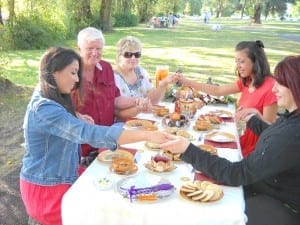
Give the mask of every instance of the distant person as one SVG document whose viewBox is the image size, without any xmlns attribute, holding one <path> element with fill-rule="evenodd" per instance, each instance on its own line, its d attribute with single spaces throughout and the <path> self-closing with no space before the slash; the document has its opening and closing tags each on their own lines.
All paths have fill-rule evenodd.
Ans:
<svg viewBox="0 0 300 225">
<path fill-rule="evenodd" d="M 276 82 L 273 87 L 273 91 L 277 98 L 279 106 L 285 109 L 285 112 L 271 125 L 262 120 L 257 111 L 246 111 L 241 118 L 247 121 L 247 127 L 257 134 L 259 138 L 254 151 L 240 161 L 236 162 L 232 162 L 226 159 L 211 154 L 192 144 L 189 140 L 179 136 L 172 136 L 174 140 L 160 145 L 161 149 L 167 149 L 176 154 L 180 153 L 180 158 L 186 162 L 192 165 L 194 169 L 202 172 L 217 181 L 225 185 L 238 186 L 243 185 L 245 193 L 246 213 L 248 220 L 247 225 L 299 225 L 300 219 L 300 112 L 300 56 L 290 56 L 278 63 L 275 69 L 275 76 Z"/>
<path fill-rule="evenodd" d="M 206 11 L 204 14 L 204 19 L 203 17 L 204 21 L 204 24 L 208 24 L 209 22 L 209 15 Z"/>
<path fill-rule="evenodd" d="M 116 125 L 110 126 L 100 126 L 87 123 L 77 118 L 76 113 L 71 101 L 70 93 L 72 89 L 80 87 L 82 80 L 81 74 L 82 70 L 82 64 L 80 56 L 74 51 L 70 49 L 55 47 L 48 50 L 41 58 L 39 76 L 39 87 L 35 90 L 29 103 L 26 112 L 23 125 L 25 142 L 25 151 L 20 176 L 20 186 L 21 196 L 28 214 L 33 219 L 43 225 L 62 225 L 61 212 L 61 202 L 63 196 L 79 176 L 78 172 L 81 152 L 80 151 L 80 144 L 87 143 L 96 148 L 102 147 L 106 147 L 113 150 L 122 144 L 145 140 L 161 143 L 167 140 L 165 134 L 157 131 L 125 130 L 120 126 Z"/>
<path fill-rule="evenodd" d="M 153 84 L 148 73 L 140 64 L 140 60 L 142 56 L 142 45 L 139 39 L 135 37 L 131 36 L 126 36 L 118 41 L 116 48 L 116 65 L 114 73 L 115 79 L 116 84 L 120 91 L 122 96 L 128 96 L 139 98 L 148 98 L 152 104 L 157 104 L 163 97 L 170 83 L 175 83 L 177 80 L 175 76 L 171 75 L 162 80 L 157 88 L 154 88 Z M 118 112 L 117 117 L 122 120 L 126 119 L 126 118 L 135 116 L 139 113 L 149 109 L 147 108 L 142 108 L 138 106 L 137 107 L 133 107 Z"/>
<path fill-rule="evenodd" d="M 77 40 L 78 50 L 83 62 L 83 68 L 82 85 L 76 90 L 72 91 L 72 98 L 75 109 L 79 116 L 82 114 L 89 115 L 95 124 L 100 125 L 110 126 L 115 123 L 115 113 L 122 110 L 138 105 L 142 105 L 148 101 L 146 100 L 137 100 L 136 98 L 121 96 L 120 92 L 115 83 L 113 70 L 110 63 L 102 59 L 102 56 L 105 43 L 104 37 L 101 31 L 93 27 L 88 27 L 81 30 L 78 34 Z M 85 162 L 85 157 L 97 150 L 97 149 L 89 145 L 82 145 L 82 161 Z"/>
<path fill-rule="evenodd" d="M 236 114 L 236 119 L 239 120 L 246 114 L 253 112 L 257 114 L 267 122 L 272 123 L 275 121 L 278 108 L 275 94 L 271 92 L 275 82 L 272 75 L 271 76 L 270 68 L 264 49 L 263 41 L 242 41 L 236 45 L 236 56 L 235 56 L 238 79 L 237 81 L 232 83 L 218 86 L 193 81 L 181 76 L 180 81 L 183 84 L 191 87 L 208 94 L 215 96 L 223 96 L 231 94 L 241 93 Z M 246 129 L 244 133 L 240 138 L 240 140 L 243 156 L 246 156 L 255 149 L 255 145 L 259 137 L 249 129 Z"/>
<path fill-rule="evenodd" d="M 169 23 L 169 27 L 172 28 L 174 25 L 174 17 L 172 13 L 169 13 L 168 18 Z"/>
</svg>

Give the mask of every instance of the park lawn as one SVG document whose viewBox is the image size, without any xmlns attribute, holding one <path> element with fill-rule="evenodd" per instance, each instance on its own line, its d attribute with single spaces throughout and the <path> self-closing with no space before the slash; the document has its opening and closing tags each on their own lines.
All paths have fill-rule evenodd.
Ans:
<svg viewBox="0 0 300 225">
<path fill-rule="evenodd" d="M 263 21 L 263 24 L 259 25 L 252 24 L 248 21 L 227 19 L 223 18 L 217 19 L 212 19 L 209 24 L 203 24 L 202 19 L 192 18 L 182 18 L 179 24 L 173 28 L 152 29 L 143 24 L 136 27 L 120 28 L 116 28 L 114 32 L 109 33 L 105 33 L 106 43 L 104 51 L 103 58 L 114 64 L 115 60 L 115 46 L 117 41 L 121 38 L 127 35 L 139 37 L 143 44 L 141 63 L 148 71 L 150 76 L 154 77 L 155 66 L 159 64 L 166 64 L 170 66 L 170 71 L 174 71 L 179 68 L 182 69 L 184 74 L 189 77 L 198 81 L 206 81 L 208 77 L 212 77 L 213 81 L 217 83 L 226 83 L 231 82 L 236 79 L 235 70 L 234 48 L 237 43 L 244 40 L 262 40 L 265 45 L 265 49 L 272 69 L 275 67 L 276 63 L 288 55 L 296 54 L 300 54 L 300 36 L 299 31 L 300 26 L 299 22 Z M 19 85 L 34 87 L 38 81 L 38 70 L 39 60 L 45 49 L 41 50 L 15 51 L 1 52 L 0 60 L 0 75 Z M 65 46 L 76 49 L 76 40 L 67 40 Z M 221 24 L 221 31 L 213 31 L 211 28 L 213 24 Z"/>
</svg>

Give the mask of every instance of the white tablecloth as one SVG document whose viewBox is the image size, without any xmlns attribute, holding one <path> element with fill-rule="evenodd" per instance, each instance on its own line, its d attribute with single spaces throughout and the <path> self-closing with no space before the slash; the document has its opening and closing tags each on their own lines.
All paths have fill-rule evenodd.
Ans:
<svg viewBox="0 0 300 225">
<path fill-rule="evenodd" d="M 218 201 L 209 203 L 193 202 L 183 199 L 179 194 L 179 189 L 183 182 L 180 178 L 187 177 L 193 180 L 194 174 L 192 168 L 189 164 L 182 162 L 176 164 L 177 168 L 172 172 L 164 174 L 157 174 L 146 169 L 143 164 L 149 160 L 151 156 L 156 154 L 157 152 L 144 149 L 144 142 L 134 143 L 125 147 L 133 147 L 139 150 L 138 165 L 138 170 L 135 176 L 142 176 L 146 179 L 150 179 L 157 176 L 161 176 L 167 179 L 176 187 L 176 191 L 169 197 L 153 202 L 140 202 L 136 201 L 131 203 L 128 199 L 122 197 L 118 192 L 116 186 L 117 182 L 124 178 L 124 175 L 118 175 L 110 172 L 108 165 L 96 159 L 80 177 L 64 196 L 62 204 L 62 216 L 64 225 L 132 225 L 155 225 L 178 224 L 201 225 L 241 225 L 245 224 L 247 219 L 244 213 L 245 206 L 242 187 L 236 187 L 222 186 L 224 194 L 223 198 Z M 240 149 L 234 149 L 218 148 L 218 156 L 227 158 L 232 161 L 241 160 Z M 113 185 L 107 190 L 100 190 L 94 182 L 103 177 L 108 177 L 113 181 Z M 227 123 L 221 126 L 221 131 L 229 131 L 237 136 L 235 123 Z M 198 110 L 197 114 L 202 114 L 215 108 L 210 106 Z M 143 118 L 161 120 L 150 114 L 143 114 L 138 117 Z M 197 141 L 199 133 L 189 128 L 188 131 L 196 137 L 195 143 L 201 143 Z"/>
</svg>

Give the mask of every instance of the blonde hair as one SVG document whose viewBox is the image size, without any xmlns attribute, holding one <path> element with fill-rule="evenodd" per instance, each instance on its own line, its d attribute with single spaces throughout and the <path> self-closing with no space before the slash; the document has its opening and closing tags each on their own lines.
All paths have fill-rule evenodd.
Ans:
<svg viewBox="0 0 300 225">
<path fill-rule="evenodd" d="M 119 62 L 119 58 L 125 53 L 123 52 L 130 51 L 141 52 L 142 45 L 140 40 L 138 38 L 131 36 L 126 36 L 118 41 L 116 47 L 116 61 L 117 65 Z"/>
<path fill-rule="evenodd" d="M 80 46 L 85 42 L 88 41 L 100 40 L 103 44 L 104 46 L 105 42 L 105 39 L 101 31 L 93 27 L 88 27 L 83 29 L 78 33 L 77 38 L 77 45 Z"/>
</svg>

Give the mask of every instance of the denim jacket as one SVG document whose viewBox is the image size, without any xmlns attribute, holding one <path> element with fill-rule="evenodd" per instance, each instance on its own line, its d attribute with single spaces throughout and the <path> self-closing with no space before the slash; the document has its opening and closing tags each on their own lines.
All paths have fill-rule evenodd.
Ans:
<svg viewBox="0 0 300 225">
<path fill-rule="evenodd" d="M 70 184 L 74 183 L 78 176 L 78 170 L 81 152 L 80 151 L 80 144 L 87 143 L 96 148 L 101 147 L 106 147 L 110 149 L 117 149 L 117 140 L 123 130 L 122 126 L 114 125 L 110 127 L 93 125 L 89 124 L 78 119 L 68 112 L 61 105 L 54 101 L 43 97 L 40 91 L 36 89 L 27 107 L 23 125 L 26 151 L 23 160 L 23 165 L 21 171 L 21 178 L 32 183 L 43 185 Z"/>
</svg>

